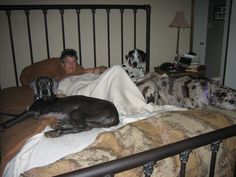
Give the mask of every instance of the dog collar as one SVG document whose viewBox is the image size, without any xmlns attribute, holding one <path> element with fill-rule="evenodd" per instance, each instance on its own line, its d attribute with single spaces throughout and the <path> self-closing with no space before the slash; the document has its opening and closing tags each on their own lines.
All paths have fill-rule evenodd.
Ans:
<svg viewBox="0 0 236 177">
<path fill-rule="evenodd" d="M 37 96 L 35 96 L 34 99 L 35 101 L 41 99 Z"/>
<path fill-rule="evenodd" d="M 208 85 L 207 82 L 204 88 L 204 93 L 207 99 L 209 99 L 209 95 L 210 97 L 209 92 Z"/>
</svg>

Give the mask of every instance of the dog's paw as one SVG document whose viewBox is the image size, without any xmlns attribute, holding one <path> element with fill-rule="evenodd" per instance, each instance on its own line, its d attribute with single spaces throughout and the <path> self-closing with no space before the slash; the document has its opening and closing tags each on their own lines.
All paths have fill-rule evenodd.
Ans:
<svg viewBox="0 0 236 177">
<path fill-rule="evenodd" d="M 62 135 L 62 130 L 50 130 L 52 131 L 45 132 L 44 135 L 48 138 L 54 138 L 58 137 Z"/>
<path fill-rule="evenodd" d="M 60 125 L 60 122 L 56 121 L 52 123 L 51 122 L 50 126 L 52 129 L 56 129 L 60 127 L 61 123 Z"/>
</svg>

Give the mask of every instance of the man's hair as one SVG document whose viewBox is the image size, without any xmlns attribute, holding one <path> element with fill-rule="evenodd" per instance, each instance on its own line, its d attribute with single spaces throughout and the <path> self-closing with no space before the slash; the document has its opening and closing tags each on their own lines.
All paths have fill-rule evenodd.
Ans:
<svg viewBox="0 0 236 177">
<path fill-rule="evenodd" d="M 75 59 L 77 60 L 78 59 L 76 50 L 72 49 L 64 49 L 66 50 L 62 51 L 60 58 L 60 60 L 63 64 L 64 63 L 64 59 L 68 56 L 77 58 Z"/>
</svg>

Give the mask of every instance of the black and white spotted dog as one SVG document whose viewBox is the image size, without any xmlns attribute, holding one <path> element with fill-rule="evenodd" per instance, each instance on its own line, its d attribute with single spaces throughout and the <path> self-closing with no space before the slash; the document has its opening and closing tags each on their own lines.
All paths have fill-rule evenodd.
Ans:
<svg viewBox="0 0 236 177">
<path fill-rule="evenodd" d="M 131 78 L 133 80 L 137 79 L 135 78 L 140 78 L 144 77 L 145 73 L 146 59 L 146 53 L 143 51 L 139 49 L 135 49 L 130 51 L 129 51 L 127 55 L 126 56 L 126 60 L 124 64 L 122 66 L 123 68 Z"/>
<path fill-rule="evenodd" d="M 163 77 L 157 76 L 151 78 L 147 81 L 138 86 L 144 96 L 147 103 L 152 102 L 157 105 L 167 105 L 165 104 L 171 105 L 188 108 L 200 107 L 210 105 L 230 110 L 236 110 L 236 91 L 232 89 L 222 86 L 220 83 L 213 80 L 202 78 L 194 78 L 189 76 L 179 77 L 178 78 L 172 77 Z"/>
<path fill-rule="evenodd" d="M 118 112 L 114 104 L 106 100 L 99 99 L 80 95 L 70 96 L 60 98 L 55 95 L 57 92 L 57 85 L 56 81 L 48 77 L 44 76 L 37 79 L 31 83 L 31 86 L 34 90 L 35 96 L 35 100 L 31 107 L 20 115 L 16 117 L 1 124 L 0 128 L 3 129 L 10 127 L 15 124 L 26 119 L 33 117 L 39 118 L 43 115 L 51 114 L 57 117 L 57 121 L 52 127 L 54 130 L 49 131 L 44 134 L 48 137 L 55 137 L 70 133 L 75 133 L 91 129 L 92 128 L 107 127 L 116 126 L 119 122 L 119 117 Z"/>
</svg>

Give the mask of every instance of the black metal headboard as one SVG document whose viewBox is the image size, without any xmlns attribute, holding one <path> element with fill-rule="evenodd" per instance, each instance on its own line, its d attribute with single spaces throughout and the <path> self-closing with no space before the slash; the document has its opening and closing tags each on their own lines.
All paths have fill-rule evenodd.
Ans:
<svg viewBox="0 0 236 177">
<path fill-rule="evenodd" d="M 150 63 L 149 61 L 150 55 L 150 13 L 151 9 L 150 5 L 88 5 L 84 5 L 72 4 L 68 5 L 64 4 L 65 5 L 0 5 L 0 11 L 5 11 L 6 13 L 8 23 L 10 40 L 11 49 L 14 68 L 14 73 L 17 87 L 19 85 L 18 80 L 17 64 L 15 50 L 16 46 L 14 44 L 14 37 L 12 27 L 11 13 L 14 11 L 20 10 L 25 12 L 25 16 L 26 20 L 28 41 L 30 57 L 31 64 L 35 62 L 33 55 L 33 51 L 38 50 L 33 48 L 32 41 L 31 21 L 30 19 L 31 11 L 38 10 L 42 11 L 43 18 L 45 30 L 46 46 L 47 57 L 50 58 L 50 46 L 48 28 L 48 19 L 47 15 L 49 10 L 59 10 L 60 14 L 62 35 L 63 49 L 66 49 L 65 21 L 64 14 L 64 10 L 75 10 L 78 28 L 78 40 L 79 60 L 80 64 L 82 65 L 84 61 L 82 57 L 83 50 L 81 46 L 83 45 L 81 39 L 81 30 L 80 15 L 82 9 L 89 10 L 92 15 L 92 28 L 93 48 L 93 58 L 94 66 L 97 66 L 97 48 L 96 41 L 97 37 L 96 28 L 96 9 L 104 9 L 106 13 L 107 33 L 107 54 L 108 58 L 107 65 L 109 68 L 111 65 L 111 53 L 110 48 L 111 44 L 110 37 L 111 33 L 110 24 L 110 14 L 111 10 L 119 10 L 120 16 L 120 33 L 121 63 L 123 63 L 124 55 L 124 19 L 123 15 L 125 10 L 129 10 L 133 11 L 133 40 L 133 48 L 137 48 L 136 43 L 137 34 L 136 33 L 136 23 L 138 19 L 136 18 L 138 10 L 144 10 L 146 13 L 146 25 L 144 26 L 145 34 L 145 45 L 147 57 L 146 70 L 149 71 L 149 67 Z"/>
</svg>

